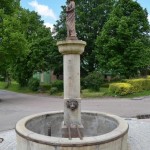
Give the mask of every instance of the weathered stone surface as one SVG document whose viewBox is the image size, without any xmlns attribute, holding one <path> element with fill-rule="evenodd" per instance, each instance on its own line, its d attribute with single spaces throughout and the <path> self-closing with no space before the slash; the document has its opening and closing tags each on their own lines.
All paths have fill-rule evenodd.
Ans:
<svg viewBox="0 0 150 150">
<path fill-rule="evenodd" d="M 67 138 L 62 138 L 61 135 L 57 137 L 55 137 L 55 133 L 53 133 L 54 135 L 50 137 L 46 135 L 44 135 L 44 130 L 42 134 L 41 131 L 43 130 L 39 128 L 42 128 L 46 125 L 40 125 L 47 122 L 48 122 L 52 119 L 54 124 L 54 119 L 56 116 L 56 121 L 60 117 L 62 120 L 63 113 L 57 112 L 52 112 L 54 113 L 48 112 L 50 113 L 44 113 L 31 116 L 25 118 L 17 123 L 16 127 L 17 135 L 17 150 L 44 150 L 55 149 L 55 148 L 67 150 L 70 149 L 86 149 L 97 150 L 97 147 L 100 147 L 100 150 L 127 150 L 127 140 L 127 136 L 128 126 L 126 122 L 122 119 L 121 118 L 116 116 L 103 113 L 95 112 L 86 112 L 82 113 L 82 119 L 84 127 L 84 135 L 86 135 L 82 140 L 78 138 L 72 138 L 72 141 Z M 56 131 L 56 135 L 58 135 L 57 130 L 58 129 L 52 128 L 52 132 L 54 130 Z M 102 133 L 100 129 L 102 128 L 105 127 L 105 129 Z M 40 133 L 38 133 L 34 131 L 38 131 Z M 58 128 L 61 128 L 61 124 L 60 127 Z M 92 132 L 89 131 L 92 130 Z"/>
<path fill-rule="evenodd" d="M 75 24 L 75 4 L 74 0 L 70 0 L 70 2 L 66 8 L 66 20 L 67 34 L 67 39 L 71 39 L 74 40 L 75 39 L 76 40 L 77 39 L 76 35 Z"/>
<path fill-rule="evenodd" d="M 57 42 L 57 47 L 58 45 L 59 52 L 63 54 L 63 64 L 64 88 L 64 125 L 69 126 L 73 125 L 77 125 L 82 126 L 81 117 L 81 110 L 80 91 L 80 53 L 81 55 L 84 51 L 84 47 L 85 49 L 86 42 L 78 40 L 68 40 L 64 41 L 61 41 Z M 71 109 L 71 107 L 66 104 L 68 104 L 73 100 L 77 102 L 77 106 L 76 109 Z M 64 134 L 67 135 L 67 134 L 68 133 Z M 67 130 L 62 130 L 65 131 Z"/>
<path fill-rule="evenodd" d="M 129 127 L 128 138 L 129 150 L 149 150 L 150 144 L 150 120 L 148 119 L 140 120 L 130 119 L 129 121 L 128 119 Z M 16 135 L 15 130 L 8 130 L 10 131 L 0 132 L 0 137 L 4 138 L 4 142 L 0 144 L 0 150 L 16 150 Z M 90 148 L 93 148 L 91 145 Z"/>
<path fill-rule="evenodd" d="M 79 40 L 68 40 L 64 41 L 61 41 L 57 42 L 57 45 L 60 53 L 68 55 L 66 54 L 82 54 L 84 51 L 85 45 L 86 47 L 86 42 Z"/>
<path fill-rule="evenodd" d="M 83 139 L 84 133 L 83 135 L 84 129 L 83 125 L 72 125 L 68 126 L 64 125 L 64 121 L 61 129 L 62 133 L 62 137 L 67 138 L 69 137 L 70 141 L 72 138 L 78 138 Z"/>
</svg>

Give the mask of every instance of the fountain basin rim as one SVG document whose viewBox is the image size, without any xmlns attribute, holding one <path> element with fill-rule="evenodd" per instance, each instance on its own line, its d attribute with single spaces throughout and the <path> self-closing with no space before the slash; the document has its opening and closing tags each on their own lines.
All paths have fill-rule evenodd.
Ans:
<svg viewBox="0 0 150 150">
<path fill-rule="evenodd" d="M 59 146 L 68 147 L 73 146 L 77 147 L 84 146 L 89 146 L 97 144 L 103 144 L 108 143 L 112 141 L 114 141 L 122 137 L 127 134 L 129 127 L 126 121 L 123 119 L 115 115 L 110 114 L 102 112 L 92 111 L 84 111 L 81 113 L 92 114 L 93 114 L 105 116 L 108 118 L 111 118 L 117 121 L 119 125 L 118 126 L 117 128 L 110 132 L 102 135 L 97 136 L 85 137 L 81 140 L 78 138 L 72 138 L 72 140 L 67 139 L 69 138 L 55 137 L 51 137 L 44 135 L 39 134 L 27 129 L 26 126 L 27 123 L 34 118 L 40 117 L 41 116 L 57 114 L 61 114 L 64 112 L 62 111 L 52 111 L 50 112 L 46 112 L 28 116 L 20 120 L 16 125 L 16 133 L 20 136 L 27 140 L 42 144 L 48 145 Z"/>
</svg>

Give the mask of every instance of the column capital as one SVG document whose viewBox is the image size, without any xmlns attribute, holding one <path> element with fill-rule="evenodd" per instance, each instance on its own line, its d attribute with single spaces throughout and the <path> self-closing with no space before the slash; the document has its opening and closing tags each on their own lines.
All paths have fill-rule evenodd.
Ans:
<svg viewBox="0 0 150 150">
<path fill-rule="evenodd" d="M 64 41 L 58 41 L 57 44 L 60 54 L 61 52 L 63 55 L 72 54 L 79 54 L 79 55 L 83 53 L 84 51 L 85 45 L 86 47 L 86 42 L 85 41 L 77 40 L 68 40 Z"/>
</svg>

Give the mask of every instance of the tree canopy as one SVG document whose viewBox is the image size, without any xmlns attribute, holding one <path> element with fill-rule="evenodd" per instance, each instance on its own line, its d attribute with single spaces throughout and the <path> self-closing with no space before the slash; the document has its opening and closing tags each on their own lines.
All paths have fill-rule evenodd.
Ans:
<svg viewBox="0 0 150 150">
<path fill-rule="evenodd" d="M 51 33 L 50 29 L 45 27 L 41 18 L 36 12 L 31 12 L 27 10 L 22 10 L 22 15 L 21 20 L 23 25 L 24 30 L 24 34 L 28 44 L 28 48 L 25 54 L 21 55 L 18 57 L 17 58 L 13 68 L 14 72 L 14 78 L 19 82 L 21 86 L 26 86 L 29 80 L 33 75 L 34 73 L 39 72 L 46 71 L 50 69 L 50 65 L 53 63 L 51 61 L 53 60 L 51 56 L 52 54 L 52 49 L 54 49 L 54 41 L 51 35 Z"/>
<path fill-rule="evenodd" d="M 27 10 L 20 7 L 20 1 L 18 0 L 11 0 L 7 2 L 2 0 L 0 3 L 0 59 L 0 73 L 4 75 L 5 77 L 10 78 L 10 75 L 19 82 L 20 85 L 23 86 L 27 85 L 28 82 L 35 72 L 45 71 L 50 69 L 51 55 L 51 51 L 54 47 L 54 41 L 51 34 L 50 28 L 46 28 L 43 21 L 42 22 L 41 18 L 36 12 Z"/>
<path fill-rule="evenodd" d="M 116 4 L 108 20 L 105 24 L 102 30 L 102 31 L 97 38 L 96 43 L 97 49 L 96 47 L 97 54 L 96 54 L 98 61 L 100 71 L 101 70 L 105 72 L 105 73 L 109 73 L 120 74 L 120 75 L 128 78 L 137 76 L 139 71 L 143 68 L 149 67 L 150 63 L 150 49 L 149 45 L 150 39 L 149 33 L 150 29 L 149 23 L 147 17 L 147 11 L 142 8 L 136 1 L 128 0 L 119 0 Z"/>
<path fill-rule="evenodd" d="M 10 68 L 17 56 L 24 52 L 25 48 L 26 50 L 27 43 L 23 33 L 22 34 L 22 29 L 20 24 L 19 15 L 19 4 L 20 2 L 15 0 L 11 0 L 8 2 L 2 0 L 0 3 L 0 58 L 1 56 L 0 63 L 1 73 L 9 75 L 8 74 Z"/>
</svg>

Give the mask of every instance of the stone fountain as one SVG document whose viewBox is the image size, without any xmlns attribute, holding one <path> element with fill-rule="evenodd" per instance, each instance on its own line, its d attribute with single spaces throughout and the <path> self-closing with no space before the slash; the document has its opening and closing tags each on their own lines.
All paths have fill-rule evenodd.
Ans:
<svg viewBox="0 0 150 150">
<path fill-rule="evenodd" d="M 84 51 L 85 45 L 86 47 L 86 42 L 79 40 L 76 35 L 75 26 L 75 18 L 74 14 L 75 4 L 74 0 L 70 0 L 70 2 L 66 9 L 67 15 L 66 19 L 67 31 L 67 37 L 65 41 L 61 41 L 57 42 L 58 48 L 60 53 L 63 54 L 64 76 L 64 112 L 60 111 L 54 112 L 48 112 L 37 114 L 30 116 L 24 118 L 18 122 L 16 126 L 17 140 L 17 150 L 127 150 L 128 123 L 121 118 L 117 116 L 105 113 L 97 112 L 81 112 L 80 86 L 80 56 Z"/>
</svg>

